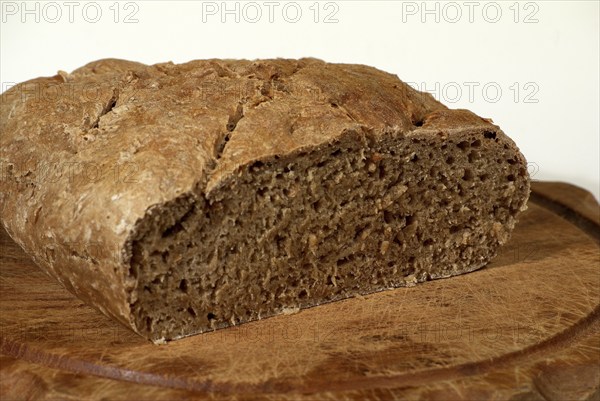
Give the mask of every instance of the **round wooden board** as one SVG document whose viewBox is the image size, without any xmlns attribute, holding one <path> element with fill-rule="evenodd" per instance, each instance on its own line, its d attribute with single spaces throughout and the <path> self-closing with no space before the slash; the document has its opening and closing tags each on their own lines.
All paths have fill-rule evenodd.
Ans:
<svg viewBox="0 0 600 401">
<path fill-rule="evenodd" d="M 227 399 L 402 399 L 477 400 L 484 399 L 541 400 L 600 399 L 600 268 L 598 204 L 591 194 L 564 183 L 534 183 L 531 201 L 511 239 L 491 265 L 470 274 L 328 304 L 296 313 L 204 334 L 159 346 L 151 344 L 81 302 L 41 272 L 3 230 L 0 235 L 1 253 L 0 286 L 0 396 L 1 400 L 23 399 Z"/>
</svg>

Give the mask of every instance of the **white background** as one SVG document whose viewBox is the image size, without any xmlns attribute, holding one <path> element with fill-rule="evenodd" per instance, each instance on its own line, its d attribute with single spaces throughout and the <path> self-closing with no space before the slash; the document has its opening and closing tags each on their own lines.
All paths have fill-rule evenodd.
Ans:
<svg viewBox="0 0 600 401">
<path fill-rule="evenodd" d="M 115 57 L 150 63 L 169 61 L 180 62 L 203 58 L 319 57 L 327 61 L 368 64 L 398 75 L 402 80 L 429 91 L 451 108 L 467 108 L 484 117 L 490 117 L 512 137 L 530 162 L 530 172 L 534 179 L 567 181 L 586 188 L 599 198 L 599 2 L 595 1 L 471 1 L 442 2 L 428 1 L 322 1 L 316 4 L 314 0 L 265 2 L 149 1 L 120 2 L 110 1 L 43 2 L 1 1 L 2 17 L 0 29 L 0 79 L 3 91 L 12 84 L 40 76 L 54 75 L 59 70 L 69 71 L 98 58 Z"/>
</svg>

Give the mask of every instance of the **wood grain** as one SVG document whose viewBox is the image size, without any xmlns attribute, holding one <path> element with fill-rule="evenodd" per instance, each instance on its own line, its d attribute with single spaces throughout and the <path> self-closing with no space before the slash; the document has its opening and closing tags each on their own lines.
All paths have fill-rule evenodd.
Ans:
<svg viewBox="0 0 600 401">
<path fill-rule="evenodd" d="M 289 316 L 281 316 L 157 346 L 133 334 L 79 301 L 40 271 L 3 231 L 0 236 L 1 255 L 0 284 L 0 399 L 116 399 L 346 399 L 467 400 L 484 399 L 541 400 L 600 400 L 600 268 L 598 203 L 589 193 L 567 184 L 535 182 L 532 199 L 510 241 L 495 260 L 484 269 L 466 275 L 320 306 Z"/>
</svg>

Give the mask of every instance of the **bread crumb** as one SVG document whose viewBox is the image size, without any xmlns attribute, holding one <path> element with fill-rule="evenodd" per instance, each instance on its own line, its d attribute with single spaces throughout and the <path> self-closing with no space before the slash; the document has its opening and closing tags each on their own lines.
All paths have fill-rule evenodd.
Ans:
<svg viewBox="0 0 600 401">
<path fill-rule="evenodd" d="M 378 154 L 377 152 L 372 155 L 371 160 L 374 162 L 378 162 L 382 160 L 383 158 L 383 157 L 379 152 Z"/>
<path fill-rule="evenodd" d="M 387 252 L 389 248 L 390 242 L 388 241 L 383 241 L 381 244 L 380 251 L 382 255 L 385 255 Z"/>
<path fill-rule="evenodd" d="M 402 196 L 403 195 L 408 191 L 408 187 L 405 185 L 397 185 L 389 191 L 383 198 L 384 206 L 387 207 L 397 202 Z"/>
<path fill-rule="evenodd" d="M 360 236 L 361 240 L 365 240 L 370 234 L 371 233 L 371 229 L 369 228 L 364 228 Z"/>
<path fill-rule="evenodd" d="M 514 182 L 509 182 L 506 187 L 504 192 L 503 196 L 507 197 L 512 195 L 516 190 L 516 188 L 514 184 Z"/>
<path fill-rule="evenodd" d="M 115 228 L 115 233 L 119 235 L 124 232 L 127 228 L 128 227 L 127 222 L 125 219 L 121 219 L 117 226 Z"/>
<path fill-rule="evenodd" d="M 284 315 L 290 315 L 298 313 L 300 310 L 300 308 L 298 307 L 286 307 L 288 308 L 283 308 L 281 312 Z"/>
<path fill-rule="evenodd" d="M 412 274 L 405 277 L 404 280 L 407 287 L 412 287 L 416 286 L 417 283 L 417 279 L 415 275 L 413 274 Z"/>
<path fill-rule="evenodd" d="M 313 234 L 309 234 L 308 239 L 308 245 L 309 249 L 312 254 L 316 254 L 317 244 L 317 237 Z"/>
<path fill-rule="evenodd" d="M 69 79 L 70 75 L 69 73 L 62 70 L 60 70 L 57 72 L 57 76 L 58 75 L 62 78 L 64 82 L 67 82 Z"/>
<path fill-rule="evenodd" d="M 464 230 L 462 233 L 461 245 L 467 245 L 469 242 L 470 234 L 468 230 Z"/>
</svg>

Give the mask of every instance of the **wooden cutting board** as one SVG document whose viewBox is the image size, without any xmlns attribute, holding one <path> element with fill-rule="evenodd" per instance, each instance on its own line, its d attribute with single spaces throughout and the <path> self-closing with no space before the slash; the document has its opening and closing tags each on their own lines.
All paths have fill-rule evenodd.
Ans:
<svg viewBox="0 0 600 401">
<path fill-rule="evenodd" d="M 465 275 L 311 308 L 294 315 L 282 316 L 196 336 L 160 346 L 147 342 L 79 301 L 40 271 L 3 230 L 0 234 L 1 254 L 0 283 L 0 399 L 106 399 L 110 400 L 181 399 L 338 399 L 527 400 L 600 400 L 600 243 L 599 206 L 591 194 L 568 184 L 535 182 L 530 203 L 510 241 L 487 268 Z"/>
</svg>

